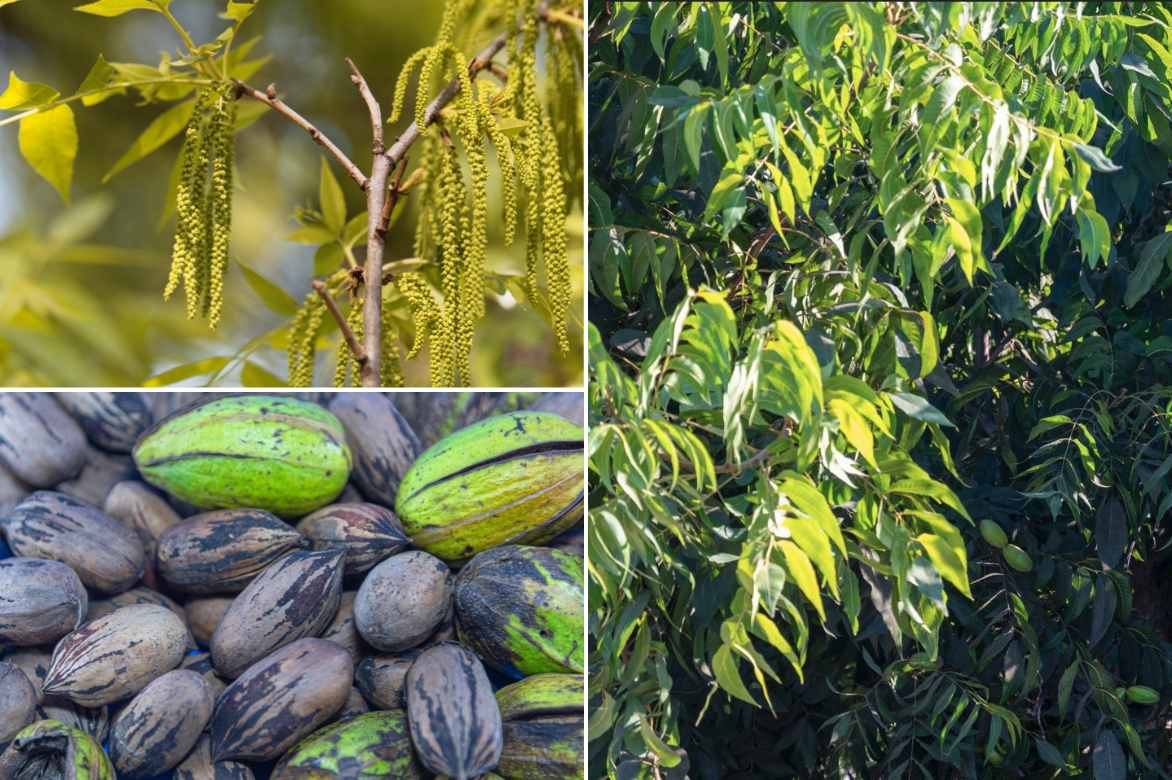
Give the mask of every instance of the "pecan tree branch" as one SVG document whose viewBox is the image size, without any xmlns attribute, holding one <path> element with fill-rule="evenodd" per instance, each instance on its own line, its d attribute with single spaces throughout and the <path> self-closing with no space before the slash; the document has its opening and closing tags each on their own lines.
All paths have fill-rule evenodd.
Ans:
<svg viewBox="0 0 1172 780">
<path fill-rule="evenodd" d="M 378 102 L 365 79 L 350 57 L 346 57 L 345 61 L 351 70 L 351 80 L 357 87 L 362 98 L 366 104 L 370 115 L 372 127 L 373 151 L 376 156 L 383 152 L 383 132 L 381 110 Z"/>
<path fill-rule="evenodd" d="M 469 65 L 469 75 L 474 76 L 489 66 L 492 60 L 505 46 L 514 33 L 506 32 L 496 37 L 483 49 L 476 56 Z M 425 125 L 430 125 L 444 108 L 453 100 L 460 90 L 460 79 L 453 79 L 444 88 L 427 106 L 424 113 Z M 413 121 L 383 155 L 395 165 L 422 133 L 422 129 Z"/>
<path fill-rule="evenodd" d="M 312 283 L 313 288 L 322 299 L 326 307 L 336 322 L 354 358 L 360 365 L 364 366 L 368 360 L 366 354 L 346 320 L 340 312 L 335 302 L 329 292 L 326 284 L 320 280 L 315 279 Z"/>
<path fill-rule="evenodd" d="M 347 58 L 352 74 L 351 78 L 368 107 L 372 125 L 372 166 L 366 188 L 368 221 L 367 250 L 364 266 L 363 340 L 366 362 L 361 365 L 360 382 L 365 387 L 378 387 L 381 379 L 380 367 L 383 335 L 381 331 L 382 291 L 381 276 L 385 246 L 385 233 L 380 230 L 381 219 L 386 201 L 388 180 L 395 163 L 384 154 L 384 140 L 381 109 L 368 84 L 351 59 Z"/>
<path fill-rule="evenodd" d="M 351 161 L 341 149 L 311 123 L 297 112 L 277 97 L 275 85 L 271 85 L 263 92 L 252 87 L 239 80 L 234 80 L 239 94 L 246 95 L 267 105 L 307 132 L 312 139 L 328 151 L 342 166 L 350 177 L 356 181 L 364 190 L 367 186 L 367 177 L 356 164 Z"/>
</svg>

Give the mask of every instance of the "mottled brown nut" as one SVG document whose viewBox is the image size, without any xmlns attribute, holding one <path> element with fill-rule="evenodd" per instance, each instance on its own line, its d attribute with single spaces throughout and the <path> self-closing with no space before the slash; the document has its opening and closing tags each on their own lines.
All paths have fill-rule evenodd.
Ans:
<svg viewBox="0 0 1172 780">
<path fill-rule="evenodd" d="M 213 692 L 213 700 L 217 702 L 230 682 L 216 674 L 209 652 L 198 652 L 184 657 L 181 668 L 190 670 L 200 674 Z"/>
<path fill-rule="evenodd" d="M 342 422 L 354 460 L 351 478 L 368 500 L 387 505 L 393 505 L 400 481 L 420 451 L 420 444 L 410 426 L 398 411 L 394 401 L 385 395 L 376 393 L 346 393 L 337 395 L 330 403 L 329 408 Z"/>
<path fill-rule="evenodd" d="M 91 601 L 86 617 L 87 622 L 103 617 L 123 607 L 135 604 L 152 604 L 167 608 L 182 618 L 185 617 L 184 609 L 174 601 L 164 594 L 146 587 L 137 587 L 108 598 Z"/>
<path fill-rule="evenodd" d="M 306 541 L 298 532 L 271 513 L 260 510 L 239 509 L 215 511 L 197 515 L 165 531 L 159 539 L 157 554 L 159 575 L 168 585 L 182 592 L 194 594 L 237 593 L 272 563 L 291 551 L 306 546 Z"/>
<path fill-rule="evenodd" d="M 110 716 L 109 707 L 105 705 L 91 708 L 82 706 L 60 696 L 47 696 L 38 710 L 38 718 L 43 719 L 52 719 L 77 729 L 87 734 L 100 744 L 105 742 L 109 732 Z"/>
<path fill-rule="evenodd" d="M 78 422 L 89 440 L 93 445 L 112 452 L 129 453 L 138 437 L 153 422 L 153 413 L 147 394 L 135 392 L 79 392 L 56 394 L 56 399 Z"/>
<path fill-rule="evenodd" d="M 347 591 L 342 594 L 338 608 L 332 621 L 322 634 L 321 638 L 334 642 L 345 648 L 356 662 L 362 656 L 365 646 L 355 624 L 354 613 L 354 603 L 357 595 L 356 591 Z"/>
<path fill-rule="evenodd" d="M 349 576 L 365 573 L 386 558 L 399 552 L 408 546 L 409 541 L 396 516 L 390 509 L 371 503 L 340 503 L 327 506 L 307 516 L 298 523 L 297 529 L 309 542 L 313 549 L 340 549 L 346 553 L 345 574 Z"/>
<path fill-rule="evenodd" d="M 85 625 L 62 639 L 55 649 L 50 668 L 43 686 L 44 694 L 58 694 L 89 708 L 111 703 L 136 693 L 158 676 L 179 666 L 187 648 L 188 636 L 184 622 L 169 609 L 150 604 L 139 604 L 125 607 Z"/>
<path fill-rule="evenodd" d="M 297 742 L 331 719 L 344 706 L 352 687 L 353 665 L 347 652 L 335 643 L 308 637 L 286 646 L 256 663 L 233 682 L 220 698 L 211 723 L 212 750 L 215 760 L 269 761 L 280 756 Z"/>
<path fill-rule="evenodd" d="M 20 503 L 7 518 L 5 530 L 9 545 L 17 555 L 59 561 L 70 566 L 86 586 L 102 594 L 116 594 L 134 587 L 144 572 L 145 552 L 142 542 L 135 533 L 100 510 L 62 493 L 39 490 Z"/>
<path fill-rule="evenodd" d="M 233 601 L 233 597 L 206 597 L 189 600 L 185 605 L 185 614 L 188 626 L 197 643 L 205 647 L 209 645 L 216 627 Z"/>
<path fill-rule="evenodd" d="M 337 611 L 341 596 L 343 552 L 338 550 L 292 552 L 263 572 L 234 600 L 217 625 L 210 644 L 213 661 L 218 673 L 234 679 L 250 666 L 279 648 L 299 639 L 318 636 L 329 626 Z"/>
<path fill-rule="evenodd" d="M 87 592 L 74 570 L 65 564 L 55 561 L 30 558 L 9 558 L 0 561 L 0 640 L 0 644 L 27 647 L 54 642 L 78 627 L 83 621 L 88 608 Z"/>
<path fill-rule="evenodd" d="M 352 687 L 351 691 L 344 706 L 336 716 L 336 720 L 340 721 L 370 712 L 370 706 L 361 693 L 356 687 Z"/>
<path fill-rule="evenodd" d="M 2 531 L 4 523 L 2 516 L 6 515 L 18 504 L 32 492 L 33 488 L 16 477 L 7 467 L 0 463 L 0 531 Z"/>
<path fill-rule="evenodd" d="M 256 780 L 252 770 L 244 764 L 232 761 L 213 762 L 210 737 L 205 735 L 199 741 L 193 750 L 175 770 L 174 780 Z"/>
<path fill-rule="evenodd" d="M 34 720 L 37 706 L 37 694 L 32 684 L 22 670 L 14 664 L 0 661 L 0 750 L 4 747 L 13 737 Z"/>
<path fill-rule="evenodd" d="M 45 647 L 37 647 L 21 648 L 7 653 L 2 660 L 14 664 L 22 670 L 33 686 L 39 704 L 43 698 L 42 685 L 51 661 L 52 645 Z"/>
<path fill-rule="evenodd" d="M 387 656 L 368 656 L 359 663 L 355 672 L 355 682 L 365 698 L 377 709 L 383 710 L 404 708 L 405 704 L 405 693 L 407 674 L 420 652 L 409 651 L 401 655 Z"/>
<path fill-rule="evenodd" d="M 363 638 L 374 648 L 387 653 L 398 652 L 419 645 L 431 636 L 447 615 L 451 601 L 453 586 L 451 571 L 445 563 L 432 555 L 419 551 L 410 551 L 395 556 L 382 562 L 369 573 L 359 589 L 354 608 L 356 625 Z"/>
<path fill-rule="evenodd" d="M 135 480 L 127 480 L 114 484 L 105 499 L 104 512 L 135 531 L 143 542 L 146 553 L 146 562 L 143 579 L 150 588 L 158 589 L 162 583 L 157 574 L 157 545 L 159 537 L 171 527 L 180 523 L 182 519 L 161 494 L 146 484 Z"/>
<path fill-rule="evenodd" d="M 121 779 L 135 780 L 156 775 L 176 767 L 195 745 L 211 717 L 214 703 L 212 691 L 202 677 L 194 671 L 178 669 L 162 675 L 137 694 L 120 713 L 111 727 L 109 753 Z"/>
<path fill-rule="evenodd" d="M 58 484 L 56 490 L 96 507 L 102 507 L 114 485 L 134 476 L 134 466 L 129 456 L 112 454 L 91 447 L 87 449 L 85 465 L 76 477 Z"/>
<path fill-rule="evenodd" d="M 86 440 L 81 428 L 49 393 L 14 392 L 0 395 L 0 460 L 16 478 L 34 487 L 50 487 L 75 476 L 83 467 L 86 450 Z"/>
<path fill-rule="evenodd" d="M 407 679 L 407 708 L 412 740 L 420 761 L 433 772 L 459 780 L 479 777 L 497 766 L 502 751 L 502 722 L 499 709 L 483 665 L 474 654 L 457 644 L 441 644 L 424 651 L 412 666 Z"/>
</svg>

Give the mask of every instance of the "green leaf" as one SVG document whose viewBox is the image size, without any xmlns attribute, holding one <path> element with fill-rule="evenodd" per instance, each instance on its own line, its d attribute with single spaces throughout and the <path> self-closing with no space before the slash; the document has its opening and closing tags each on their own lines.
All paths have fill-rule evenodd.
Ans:
<svg viewBox="0 0 1172 780">
<path fill-rule="evenodd" d="M 943 578 L 947 580 L 968 597 L 972 598 L 967 577 L 967 568 L 965 564 L 963 543 L 959 549 L 937 534 L 926 533 L 918 535 L 916 539 L 924 548 L 933 564 Z"/>
<path fill-rule="evenodd" d="M 58 96 L 58 92 L 48 85 L 22 81 L 14 71 L 10 71 L 8 85 L 4 92 L 0 96 L 0 109 L 7 110 L 23 110 L 37 107 L 50 102 Z"/>
<path fill-rule="evenodd" d="M 814 568 L 805 553 L 794 543 L 788 540 L 781 540 L 780 544 L 789 574 L 799 589 L 815 609 L 824 624 L 826 620 L 826 616 L 820 590 Z"/>
<path fill-rule="evenodd" d="M 69 106 L 63 104 L 47 111 L 25 117 L 20 121 L 18 144 L 22 154 L 31 167 L 57 190 L 65 202 L 69 203 L 74 161 L 78 151 L 78 136 L 73 113 Z"/>
<path fill-rule="evenodd" d="M 160 148 L 185 129 L 194 111 L 195 100 L 187 100 L 172 107 L 154 119 L 138 137 L 131 146 L 105 175 L 102 180 L 105 183 L 122 171 Z"/>
<path fill-rule="evenodd" d="M 324 157 L 321 160 L 321 169 L 319 189 L 319 196 L 324 224 L 336 236 L 340 236 L 346 222 L 346 207 L 343 192 L 338 182 Z"/>
<path fill-rule="evenodd" d="M 255 388 L 261 387 L 268 388 L 279 388 L 288 386 L 285 381 L 255 363 L 251 361 L 245 361 L 241 374 L 241 381 L 244 387 Z"/>
<path fill-rule="evenodd" d="M 946 427 L 956 427 L 942 412 L 931 404 L 925 399 L 912 393 L 900 392 L 887 393 L 895 406 L 912 418 Z"/>
<path fill-rule="evenodd" d="M 170 385 L 192 377 L 204 375 L 219 371 L 230 362 L 233 358 L 220 356 L 208 358 L 177 366 L 155 375 L 144 382 L 143 387 L 160 387 Z"/>
<path fill-rule="evenodd" d="M 284 316 L 293 316 L 299 307 L 296 301 L 281 288 L 244 264 L 237 262 L 250 287 L 271 311 Z"/>
<path fill-rule="evenodd" d="M 1118 739 L 1113 730 L 1106 726 L 1102 726 L 1093 749 L 1092 761 L 1094 776 L 1094 780 L 1125 780 L 1127 773 L 1126 759 Z"/>
<path fill-rule="evenodd" d="M 834 398 L 828 402 L 827 407 L 832 414 L 839 422 L 840 429 L 848 441 L 874 469 L 879 470 L 873 454 L 874 438 L 871 430 L 863 416 L 850 404 L 844 399 Z"/>
<path fill-rule="evenodd" d="M 221 14 L 221 18 L 234 21 L 239 25 L 249 17 L 256 8 L 257 3 L 253 2 L 239 2 L 235 0 L 229 0 L 225 12 Z"/>
<path fill-rule="evenodd" d="M 672 3 L 662 3 L 657 8 L 651 24 L 650 32 L 651 46 L 661 61 L 666 61 L 665 48 L 666 37 L 679 7 Z"/>
<path fill-rule="evenodd" d="M 117 72 L 100 53 L 98 58 L 92 67 L 75 94 L 80 95 L 87 93 L 93 93 L 81 98 L 83 105 L 88 106 L 97 105 L 114 95 L 124 93 L 126 88 L 116 88 L 104 89 L 117 77 Z"/>
<path fill-rule="evenodd" d="M 656 734 L 643 714 L 639 712 L 638 719 L 640 731 L 645 743 L 657 757 L 660 765 L 669 768 L 677 766 L 682 760 L 681 755 L 672 748 Z"/>
<path fill-rule="evenodd" d="M 1172 232 L 1165 232 L 1145 243 L 1141 250 L 1137 265 L 1128 277 L 1124 298 L 1124 305 L 1128 308 L 1134 307 L 1150 290 L 1155 283 L 1164 267 L 1167 258 L 1172 251 Z"/>
<path fill-rule="evenodd" d="M 703 129 L 708 110 L 712 107 L 710 103 L 701 103 L 691 108 L 685 120 L 684 127 L 684 135 L 685 145 L 694 171 L 699 171 L 700 163 Z"/>
<path fill-rule="evenodd" d="M 99 0 L 88 4 L 75 7 L 75 11 L 106 17 L 115 17 L 134 10 L 146 10 L 160 12 L 170 4 L 170 0 Z"/>
<path fill-rule="evenodd" d="M 757 707 L 757 703 L 745 686 L 739 672 L 736 659 L 728 645 L 721 645 L 717 650 L 712 659 L 712 668 L 717 681 L 721 688 L 734 697 Z"/>
</svg>

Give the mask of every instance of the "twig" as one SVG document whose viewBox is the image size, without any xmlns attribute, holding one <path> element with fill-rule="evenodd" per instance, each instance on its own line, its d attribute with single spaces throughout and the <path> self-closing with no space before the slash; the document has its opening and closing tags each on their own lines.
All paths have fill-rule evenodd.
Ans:
<svg viewBox="0 0 1172 780">
<path fill-rule="evenodd" d="M 312 283 L 313 288 L 322 299 L 329 312 L 336 322 L 356 362 L 363 366 L 367 363 L 367 356 L 346 320 L 340 312 L 325 283 L 315 279 Z"/>
<path fill-rule="evenodd" d="M 381 275 L 385 245 L 384 234 L 379 230 L 387 192 L 387 182 L 395 163 L 384 154 L 384 149 L 381 110 L 365 79 L 351 59 L 347 58 L 352 74 L 351 78 L 367 105 L 372 123 L 372 147 L 373 159 L 370 176 L 366 186 L 368 222 L 367 251 L 364 266 L 363 338 L 366 361 L 361 365 L 360 380 L 363 387 L 378 387 L 380 383 L 380 366 L 382 341 L 381 326 L 382 290 Z"/>
<path fill-rule="evenodd" d="M 351 80 L 357 87 L 362 98 L 366 104 L 371 118 L 373 143 L 372 148 L 375 155 L 383 153 L 383 134 L 381 110 L 378 102 L 365 79 L 351 58 L 346 56 L 345 60 L 351 71 Z"/>
<path fill-rule="evenodd" d="M 367 186 L 367 177 L 334 143 L 311 123 L 277 97 L 275 85 L 271 85 L 263 92 L 252 87 L 239 80 L 233 80 L 240 94 L 249 96 L 269 106 L 306 131 L 312 139 L 333 155 L 346 171 L 364 190 Z"/>
<path fill-rule="evenodd" d="M 378 232 L 385 238 L 392 214 L 403 192 L 401 186 L 407 165 L 408 158 L 405 156 L 400 162 L 391 182 L 389 195 L 384 203 L 383 210 L 380 216 Z"/>
<path fill-rule="evenodd" d="M 472 77 L 488 67 L 495 56 L 507 43 L 514 32 L 507 32 L 499 35 L 480 51 L 469 65 L 469 73 Z M 425 125 L 430 125 L 440 113 L 460 91 L 460 79 L 453 79 L 444 88 L 427 106 L 424 113 Z M 396 164 L 421 134 L 423 130 L 413 121 L 396 140 L 384 155 L 392 164 Z"/>
</svg>

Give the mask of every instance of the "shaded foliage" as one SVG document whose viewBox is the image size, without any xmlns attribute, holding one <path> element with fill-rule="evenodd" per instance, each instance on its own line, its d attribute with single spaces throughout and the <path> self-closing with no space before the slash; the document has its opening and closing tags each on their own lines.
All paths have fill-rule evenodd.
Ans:
<svg viewBox="0 0 1172 780">
<path fill-rule="evenodd" d="M 1167 607 L 1172 566 L 1172 352 L 1168 169 L 1172 146 L 1172 14 L 1159 3 L 776 4 L 599 2 L 591 4 L 590 116 L 591 618 L 591 770 L 596 776 L 807 777 L 1167 776 L 1172 760 L 1172 618 Z"/>
</svg>

